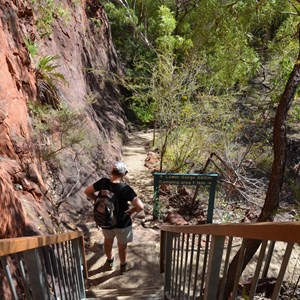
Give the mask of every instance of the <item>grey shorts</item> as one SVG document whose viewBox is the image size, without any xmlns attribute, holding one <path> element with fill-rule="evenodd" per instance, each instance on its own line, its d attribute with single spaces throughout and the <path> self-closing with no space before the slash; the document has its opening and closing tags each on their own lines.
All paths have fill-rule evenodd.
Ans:
<svg viewBox="0 0 300 300">
<path fill-rule="evenodd" d="M 104 234 L 105 239 L 114 239 L 114 237 L 116 237 L 118 242 L 118 244 L 126 244 L 133 241 L 133 233 L 132 226 L 128 226 L 130 227 L 122 228 L 104 229 L 102 227 L 103 236 Z"/>
</svg>

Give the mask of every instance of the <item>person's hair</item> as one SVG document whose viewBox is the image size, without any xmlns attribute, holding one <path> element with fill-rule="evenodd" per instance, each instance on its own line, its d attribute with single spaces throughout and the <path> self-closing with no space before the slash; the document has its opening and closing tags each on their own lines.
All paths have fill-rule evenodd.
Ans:
<svg viewBox="0 0 300 300">
<path fill-rule="evenodd" d="M 126 171 L 125 173 L 121 173 L 114 169 L 111 171 L 111 173 L 112 175 L 119 176 L 119 177 L 124 176 L 129 172 Z"/>
</svg>

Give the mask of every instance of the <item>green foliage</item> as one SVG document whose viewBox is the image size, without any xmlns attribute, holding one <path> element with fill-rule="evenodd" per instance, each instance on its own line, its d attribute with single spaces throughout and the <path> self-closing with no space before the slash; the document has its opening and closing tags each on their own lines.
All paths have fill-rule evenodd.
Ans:
<svg viewBox="0 0 300 300">
<path fill-rule="evenodd" d="M 86 102 L 91 105 L 97 102 L 97 97 L 98 99 L 99 95 L 100 94 L 92 92 L 88 94 L 87 94 L 86 98 Z"/>
<path fill-rule="evenodd" d="M 33 102 L 28 102 L 28 107 L 30 111 L 33 118 L 33 125 L 37 131 L 37 132 L 42 134 L 47 133 L 50 129 L 51 123 L 47 122 L 46 118 L 51 110 L 52 109 L 50 105 L 43 105 Z"/>
<path fill-rule="evenodd" d="M 154 102 L 146 103 L 143 101 L 136 101 L 132 103 L 131 108 L 134 112 L 137 118 L 144 124 L 149 124 L 153 123 L 154 119 L 155 119 L 154 114 L 154 110 L 153 108 Z"/>
<path fill-rule="evenodd" d="M 37 45 L 35 41 L 31 41 L 30 38 L 26 38 L 24 39 L 25 45 L 30 55 L 31 59 L 33 59 L 37 56 L 38 50 Z"/>
<path fill-rule="evenodd" d="M 138 19 L 135 15 L 133 10 L 128 7 L 123 7 L 123 6 L 118 8 L 116 5 L 111 2 L 107 2 L 105 5 L 105 8 L 109 15 L 113 20 L 115 20 L 119 19 L 119 25 L 128 26 L 137 25 Z"/>
<path fill-rule="evenodd" d="M 298 104 L 299 105 L 294 105 L 291 109 L 291 113 L 290 113 L 292 121 L 293 122 L 298 123 L 299 125 L 300 121 L 300 105 Z"/>
<path fill-rule="evenodd" d="M 193 34 L 193 41 L 199 54 L 207 65 L 207 72 L 206 76 L 202 78 L 203 84 L 207 90 L 217 93 L 223 93 L 230 89 L 238 87 L 243 87 L 251 76 L 253 76 L 260 66 L 260 59 L 256 49 L 252 47 L 253 39 L 251 28 L 248 28 L 250 22 L 248 22 L 251 15 L 249 10 L 251 10 L 250 4 L 246 4 L 241 1 L 235 1 L 232 6 L 225 4 L 218 5 L 213 1 L 208 1 L 205 5 L 197 8 L 193 14 L 194 29 Z M 248 23 L 244 24 L 246 12 L 248 15 L 246 18 Z"/>
<path fill-rule="evenodd" d="M 144 70 L 147 69 L 147 73 L 152 75 L 147 82 L 142 78 L 134 78 L 129 80 L 128 88 L 132 91 L 133 95 L 131 98 L 133 104 L 132 108 L 143 121 L 154 121 L 158 127 L 160 132 L 160 142 L 158 146 L 162 151 L 162 160 L 164 165 L 164 169 L 180 171 L 185 171 L 189 169 L 189 165 L 191 161 L 198 162 L 211 150 L 211 145 L 219 145 L 219 147 L 224 148 L 224 142 L 233 141 L 240 129 L 236 124 L 239 120 L 234 118 L 231 109 L 234 98 L 229 96 L 223 97 L 201 96 L 197 94 L 201 86 L 198 79 L 202 76 L 203 69 L 200 62 L 196 60 L 190 60 L 179 67 L 175 65 L 171 55 L 166 52 L 164 55 L 159 55 L 157 63 L 140 62 L 139 68 Z M 215 141 L 211 140 L 214 135 Z"/>
<path fill-rule="evenodd" d="M 61 99 L 61 95 L 58 87 L 58 83 L 67 83 L 63 74 L 58 71 L 60 65 L 56 62 L 59 60 L 59 56 L 55 55 L 48 55 L 38 58 L 37 52 L 38 50 L 36 43 L 31 41 L 30 39 L 26 38 L 25 40 L 25 44 L 35 65 L 35 71 L 38 94 L 38 97 L 41 103 L 48 104 L 57 109 L 59 106 Z"/>
<path fill-rule="evenodd" d="M 155 26 L 157 29 L 157 33 L 158 35 L 155 40 L 156 44 L 156 50 L 160 53 L 165 53 L 166 51 L 170 53 L 174 53 L 176 51 L 185 50 L 189 50 L 193 45 L 192 41 L 183 37 L 178 35 L 173 35 L 176 28 L 177 24 L 174 14 L 169 8 L 163 5 L 158 8 L 158 12 L 157 21 L 151 26 Z"/>
<path fill-rule="evenodd" d="M 59 59 L 59 56 L 48 55 L 43 57 L 38 61 L 36 68 L 38 71 L 38 72 L 42 74 L 43 78 L 48 81 L 55 81 L 53 80 L 58 79 L 64 81 L 65 81 L 65 79 L 63 75 L 55 70 L 60 67 L 59 66 L 59 65 L 54 62 Z"/>
<path fill-rule="evenodd" d="M 159 35 L 156 40 L 158 50 L 161 52 L 166 51 L 171 51 L 171 54 L 172 53 L 175 47 L 176 39 L 172 34 L 176 27 L 176 21 L 172 13 L 168 7 L 164 6 L 160 6 L 159 9 L 159 13 L 158 22 L 157 26 Z"/>
<path fill-rule="evenodd" d="M 288 183 L 288 186 L 291 192 L 292 199 L 295 199 L 296 204 L 300 207 L 300 190 L 299 179 L 297 178 L 292 178 L 294 179 L 290 179 Z M 300 219 L 300 215 L 298 218 Z"/>
<path fill-rule="evenodd" d="M 101 20 L 97 18 L 90 18 L 90 19 L 92 23 L 95 28 L 100 28 L 102 23 L 101 24 Z"/>
<path fill-rule="evenodd" d="M 189 172 L 193 164 L 198 164 L 204 159 L 203 155 L 206 153 L 205 144 L 206 136 L 203 135 L 203 131 L 201 131 L 201 126 L 193 127 L 192 126 L 184 128 L 182 127 L 177 128 L 171 132 L 168 141 L 168 147 L 166 151 L 164 159 L 165 163 L 164 166 L 164 170 L 175 172 Z M 199 139 L 199 136 L 204 137 Z"/>
<path fill-rule="evenodd" d="M 130 69 L 136 57 L 139 59 L 144 58 L 148 61 L 155 60 L 157 50 L 164 53 L 164 49 L 180 51 L 184 53 L 192 47 L 192 41 L 173 32 L 175 31 L 177 24 L 174 14 L 167 5 L 174 1 L 164 1 L 164 6 L 161 1 L 134 1 L 118 2 L 104 1 L 104 5 L 109 17 L 112 28 L 113 40 L 124 61 L 126 61 Z"/>
<path fill-rule="evenodd" d="M 189 172 L 194 165 L 200 165 L 206 160 L 210 153 L 217 151 L 220 153 L 225 153 L 229 143 L 232 144 L 240 133 L 241 129 L 239 125 L 239 120 L 235 115 L 231 104 L 235 98 L 225 97 L 209 97 L 201 96 L 197 101 L 191 102 L 186 99 L 182 100 L 182 106 L 178 113 L 174 116 L 177 120 L 172 129 L 168 134 L 168 144 L 164 159 L 164 169 L 169 171 L 184 172 Z"/>
<path fill-rule="evenodd" d="M 41 36 L 41 37 L 45 37 L 49 36 L 52 32 L 52 26 L 55 18 L 60 18 L 65 21 L 68 22 L 70 18 L 70 13 L 68 9 L 64 8 L 63 4 L 59 2 L 55 2 L 54 0 L 29 0 L 37 17 L 36 21 L 35 22 L 38 30 Z"/>
<path fill-rule="evenodd" d="M 269 153 L 263 153 L 258 157 L 256 159 L 257 168 L 261 170 L 266 174 L 270 173 L 271 169 L 272 169 L 273 159 L 273 155 L 272 155 Z"/>
<path fill-rule="evenodd" d="M 204 71 L 201 61 L 190 59 L 180 66 L 176 66 L 173 56 L 167 51 L 159 56 L 156 62 L 148 62 L 141 60 L 135 66 L 136 70 L 141 70 L 140 77 L 127 77 L 127 81 L 122 83 L 133 93 L 130 99 L 132 103 L 131 107 L 141 121 L 150 123 L 154 122 L 158 128 L 160 135 L 159 145 L 156 145 L 162 150 L 162 161 L 164 165 L 164 169 L 182 171 L 188 170 L 191 161 L 198 162 L 211 150 L 211 145 L 217 145 L 222 149 L 225 147 L 224 142 L 233 141 L 241 128 L 236 124 L 240 121 L 233 116 L 232 107 L 235 98 L 229 96 L 219 97 L 208 96 L 199 94 L 199 90 L 201 90 L 201 77 Z M 145 73 L 149 79 L 145 80 Z M 214 135 L 214 141 L 211 139 Z"/>
<path fill-rule="evenodd" d="M 273 87 L 272 98 L 274 102 L 277 102 L 279 96 L 283 91 L 286 80 L 292 69 L 295 61 L 298 54 L 298 40 L 296 32 L 299 20 L 292 15 L 288 14 L 278 30 L 276 32 L 273 41 L 269 42 L 269 47 L 270 55 L 271 59 L 269 64 L 272 77 L 272 83 Z"/>
<path fill-rule="evenodd" d="M 52 105 L 53 108 L 58 108 L 60 101 L 61 97 L 59 91 L 57 87 L 57 83 L 60 82 L 66 83 L 66 81 L 63 74 L 56 70 L 60 67 L 56 62 L 59 58 L 58 56 L 48 55 L 39 59 L 36 66 L 35 71 L 40 102 Z"/>
<path fill-rule="evenodd" d="M 206 73 L 199 79 L 206 92 L 220 94 L 232 89 L 243 88 L 248 82 L 249 78 L 253 77 L 261 68 L 261 60 L 266 58 L 265 54 L 273 37 L 281 31 L 286 33 L 297 27 L 292 24 L 285 24 L 285 20 L 290 19 L 296 21 L 294 16 L 282 13 L 294 10 L 287 0 L 273 1 L 250 1 L 218 2 L 211 0 L 198 5 L 193 1 L 162 1 L 146 1 L 126 1 L 126 5 L 121 5 L 121 1 L 115 2 L 105 1 L 105 6 L 108 12 L 113 28 L 114 40 L 123 57 L 130 65 L 137 56 L 154 59 L 153 50 L 162 53 L 166 51 L 173 52 L 174 58 L 181 62 L 192 53 L 198 56 L 205 65 Z M 284 56 L 278 53 L 283 58 L 293 61 L 294 56 L 286 52 Z M 141 36 L 146 37 L 149 42 L 147 46 Z M 281 77 L 278 82 L 284 82 Z"/>
<path fill-rule="evenodd" d="M 167 7 L 163 5 L 159 7 L 159 20 L 158 25 L 159 35 L 163 36 L 164 35 L 170 35 L 172 34 L 176 27 L 176 21 L 173 14 L 168 7 Z"/>
<path fill-rule="evenodd" d="M 249 1 L 218 1 L 214 0 L 202 1 L 200 6 L 197 1 L 127 0 L 129 1 L 104 1 L 112 26 L 114 41 L 126 64 L 127 79 L 122 83 L 133 94 L 124 101 L 133 109 L 139 121 L 149 124 L 156 124 L 160 132 L 160 143 L 159 147 L 165 156 L 166 168 L 176 170 L 189 170 L 189 162 L 210 151 L 214 151 L 224 153 L 237 143 L 251 143 L 247 155 L 258 160 L 258 166 L 268 173 L 272 164 L 272 156 L 263 157 L 262 153 L 270 148 L 271 140 L 271 127 L 275 105 L 290 73 L 298 52 L 298 37 L 296 33 L 298 27 L 300 6 L 298 1 L 291 0 Z M 299 122 L 298 104 L 292 107 L 289 121 Z M 239 155 L 237 150 L 233 155 Z"/>
<path fill-rule="evenodd" d="M 89 148 L 93 147 L 89 140 L 92 140 L 85 126 L 86 118 L 84 112 L 77 110 L 71 110 L 71 108 L 65 105 L 61 105 L 58 109 L 54 109 L 49 105 L 42 105 L 38 103 L 33 103 L 29 103 L 29 107 L 32 117 L 36 135 L 39 139 L 39 146 L 43 159 L 52 159 L 56 157 L 56 154 L 68 149 L 76 149 L 76 147 L 83 148 Z"/>
<path fill-rule="evenodd" d="M 242 288 L 242 299 L 245 300 L 249 300 L 249 296 L 248 296 L 246 288 Z"/>
<path fill-rule="evenodd" d="M 135 32 L 140 30 L 137 23 L 137 18 L 131 9 L 121 6 L 120 8 L 110 1 L 105 1 L 104 3 L 105 9 L 109 17 L 112 30 L 112 34 L 114 42 L 121 55 L 122 58 L 130 63 L 136 55 L 141 55 L 145 52 L 145 48 L 144 43 L 139 40 L 139 36 Z"/>
</svg>

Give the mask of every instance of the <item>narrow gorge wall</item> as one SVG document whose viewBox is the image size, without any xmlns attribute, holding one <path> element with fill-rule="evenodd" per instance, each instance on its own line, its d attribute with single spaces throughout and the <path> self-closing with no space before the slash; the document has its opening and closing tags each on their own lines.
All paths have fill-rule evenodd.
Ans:
<svg viewBox="0 0 300 300">
<path fill-rule="evenodd" d="M 83 188 L 94 181 L 98 176 L 103 175 L 111 162 L 121 156 L 121 146 L 126 136 L 126 118 L 120 103 L 120 94 L 117 88 L 109 82 L 104 74 L 112 71 L 121 76 L 122 70 L 112 43 L 109 23 L 103 7 L 95 1 L 53 1 L 60 4 L 68 14 L 65 19 L 53 14 L 52 33 L 48 36 L 42 38 L 35 21 L 40 17 L 37 11 L 32 8 L 28 1 L 14 0 L 0 0 L 0 208 L 1 212 L 0 225 L 0 238 L 40 233 L 54 233 L 57 229 L 64 230 L 63 224 L 77 223 L 89 208 L 83 193 Z M 36 133 L 28 106 L 30 102 L 37 103 L 37 92 L 34 62 L 30 57 L 25 45 L 25 38 L 36 43 L 39 57 L 50 55 L 58 55 L 59 72 L 64 75 L 67 85 L 62 82 L 57 84 L 64 104 L 72 110 L 80 110 L 85 116 L 84 125 L 90 134 L 85 144 L 92 143 L 93 147 L 83 147 L 76 151 L 69 147 L 66 151 L 61 151 L 56 158 L 45 162 L 39 153 L 39 149 L 44 137 L 35 137 Z"/>
</svg>

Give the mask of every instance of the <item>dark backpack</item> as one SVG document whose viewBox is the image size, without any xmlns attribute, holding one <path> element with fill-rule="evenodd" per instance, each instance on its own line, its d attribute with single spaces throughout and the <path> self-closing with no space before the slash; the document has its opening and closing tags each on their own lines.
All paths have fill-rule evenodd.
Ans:
<svg viewBox="0 0 300 300">
<path fill-rule="evenodd" d="M 95 202 L 94 207 L 94 219 L 97 225 L 98 226 L 102 228 L 109 229 L 115 228 L 117 224 L 117 219 L 119 210 L 118 207 L 118 199 L 116 194 L 119 194 L 120 191 L 125 184 L 124 185 L 123 184 L 118 192 L 113 192 L 111 188 L 108 190 L 104 190 L 103 189 L 104 193 L 103 195 L 102 189 L 99 193 Z"/>
</svg>

